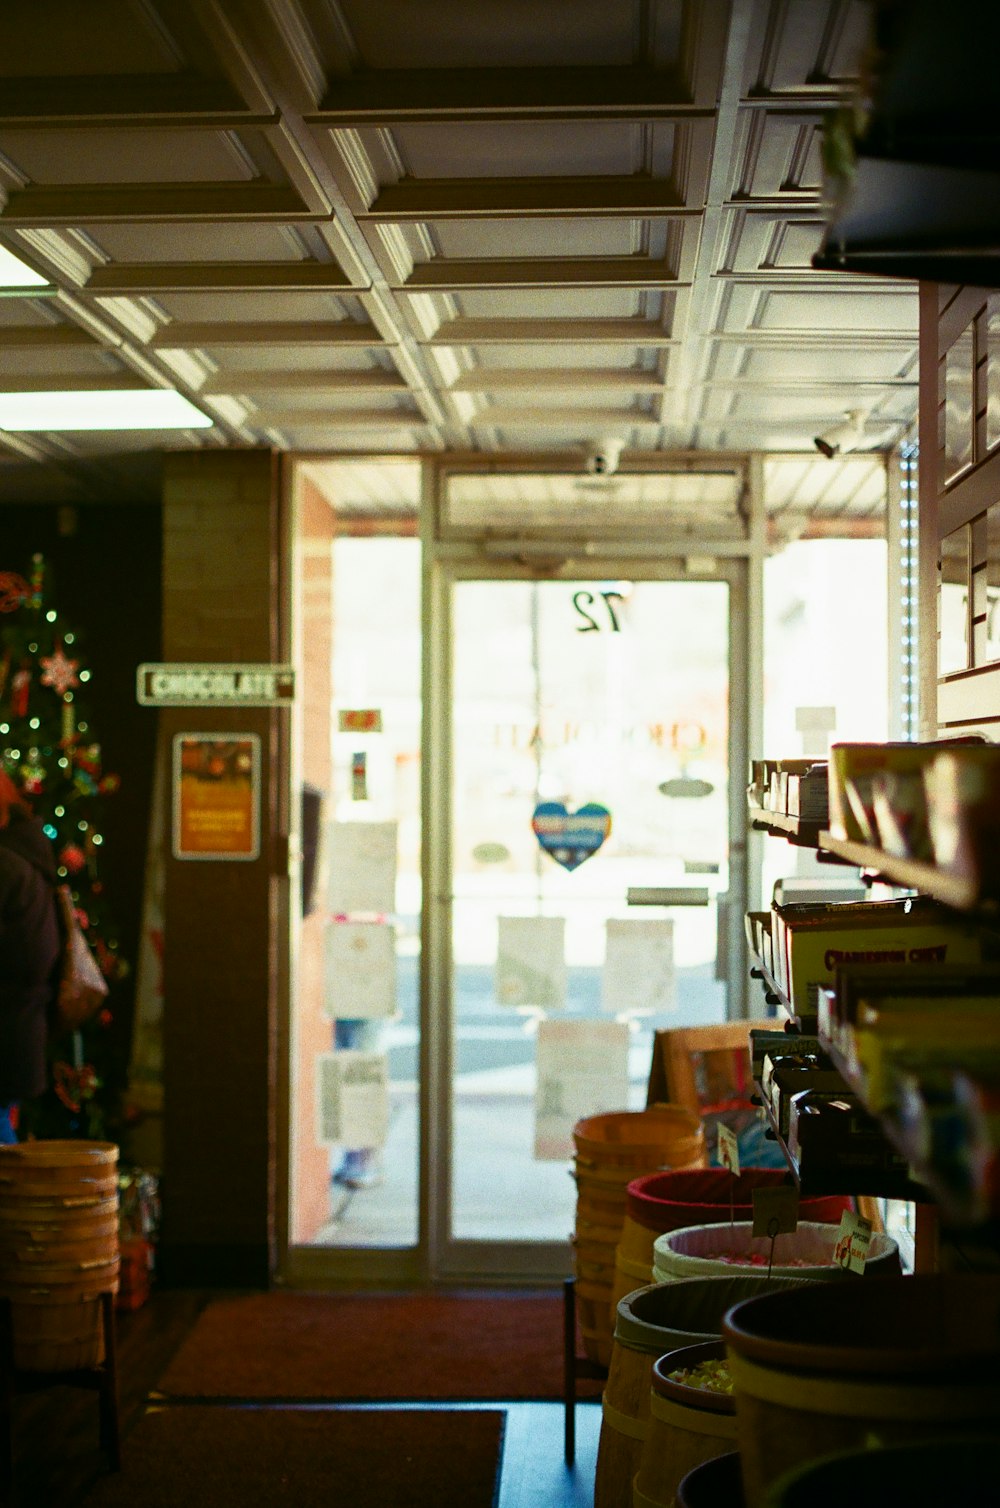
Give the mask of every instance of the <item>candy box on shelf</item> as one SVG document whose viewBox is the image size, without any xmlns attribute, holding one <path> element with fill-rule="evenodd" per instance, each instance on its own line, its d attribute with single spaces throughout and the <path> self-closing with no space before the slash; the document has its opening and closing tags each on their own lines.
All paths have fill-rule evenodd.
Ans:
<svg viewBox="0 0 1000 1508">
<path fill-rule="evenodd" d="M 751 912 L 745 914 L 745 931 L 750 951 L 763 961 L 768 964 L 767 954 L 770 948 L 771 912 Z"/>
<path fill-rule="evenodd" d="M 805 771 L 789 770 L 787 776 L 786 808 L 789 815 L 798 816 L 801 820 L 821 822 L 825 825 L 828 820 L 828 766 L 826 761 L 811 762 Z"/>
<path fill-rule="evenodd" d="M 751 762 L 751 779 L 747 791 L 748 805 L 764 808 L 770 804 L 771 782 L 772 775 L 777 771 L 778 760 L 759 759 Z"/>
<path fill-rule="evenodd" d="M 940 750 L 924 773 L 928 822 L 935 865 L 968 883 L 976 898 L 1000 898 L 1000 744 L 974 744 Z"/>
<path fill-rule="evenodd" d="M 825 1093 L 836 1093 L 844 1089 L 843 1079 L 821 1053 L 788 1052 L 770 1053 L 766 1059 L 762 1087 L 782 1136 L 787 1138 L 789 1127 L 789 1111 L 793 1096 L 810 1089 Z"/>
<path fill-rule="evenodd" d="M 754 1028 L 749 1032 L 752 1076 L 758 1083 L 762 1083 L 767 1056 L 772 1053 L 787 1052 L 799 1052 L 803 1053 L 818 1052 L 821 1045 L 818 1037 L 805 1035 L 783 1029 Z"/>
<path fill-rule="evenodd" d="M 881 997 L 877 1006 L 862 1002 L 854 1030 L 854 1052 L 868 1105 L 876 1113 L 892 1107 L 896 1098 L 896 1076 L 903 1071 L 919 1074 L 940 1070 L 1000 1064 L 1000 1004 L 995 997 L 973 997 L 954 1003 L 946 1012 L 924 996 Z"/>
<path fill-rule="evenodd" d="M 772 892 L 772 901 L 781 904 L 813 904 L 855 902 L 867 899 L 867 889 L 855 878 L 843 878 L 835 872 L 827 876 L 785 876 L 775 881 Z"/>
<path fill-rule="evenodd" d="M 995 995 L 1000 1001 L 1000 965 L 995 963 L 959 964 L 937 963 L 931 968 L 915 972 L 911 966 L 856 963 L 839 964 L 835 984 L 822 987 L 818 994 L 818 1027 L 822 1037 L 850 1057 L 854 1050 L 853 1029 L 858 1017 L 859 1000 L 870 1005 L 899 996 L 925 999 L 935 1010 L 948 1011 L 954 1003 L 975 995 Z"/>
<path fill-rule="evenodd" d="M 920 897 L 905 900 L 824 905 L 772 905 L 775 977 L 799 1017 L 817 1019 L 819 987 L 834 982 L 838 968 L 851 963 L 932 966 L 948 963 L 980 963 L 983 946 L 981 930 L 932 900 Z"/>
<path fill-rule="evenodd" d="M 924 772 L 944 749 L 982 747 L 978 736 L 929 742 L 843 743 L 831 745 L 829 765 L 829 827 L 836 837 L 880 846 L 880 814 L 893 847 L 889 851 L 899 856 L 919 857 L 915 849 L 926 842 L 920 832 L 927 829 L 923 786 Z"/>
<path fill-rule="evenodd" d="M 801 1177 L 826 1175 L 886 1173 L 905 1178 L 908 1170 L 907 1162 L 888 1143 L 878 1123 L 853 1094 L 843 1089 L 837 1094 L 814 1089 L 800 1092 L 790 1102 L 787 1141 L 790 1152 L 798 1166 Z"/>
</svg>

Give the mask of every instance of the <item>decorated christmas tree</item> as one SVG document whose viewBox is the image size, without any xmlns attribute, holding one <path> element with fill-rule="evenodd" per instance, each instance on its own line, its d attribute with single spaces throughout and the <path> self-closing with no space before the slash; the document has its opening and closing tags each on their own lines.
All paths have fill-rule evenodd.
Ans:
<svg viewBox="0 0 1000 1508">
<path fill-rule="evenodd" d="M 118 776 L 102 771 L 101 752 L 86 711 L 86 691 L 91 678 L 76 631 L 63 617 L 54 601 L 45 561 L 37 554 L 32 558 L 28 580 L 13 571 L 0 569 L 0 762 L 27 798 L 53 844 L 60 883 L 68 885 L 80 925 L 110 989 L 104 1008 L 76 1033 L 50 1035 L 50 1084 L 42 1098 L 22 1107 L 22 1135 L 106 1137 L 117 1134 L 117 1087 L 113 1080 L 109 1030 L 116 1004 L 116 984 L 126 976 L 128 966 L 119 953 L 116 929 L 105 898 L 101 867 L 103 801 L 119 787 Z"/>
</svg>

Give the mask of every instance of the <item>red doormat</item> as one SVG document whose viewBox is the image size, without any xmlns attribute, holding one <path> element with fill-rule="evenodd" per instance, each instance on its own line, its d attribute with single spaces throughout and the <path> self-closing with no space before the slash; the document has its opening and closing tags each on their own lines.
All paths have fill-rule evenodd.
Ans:
<svg viewBox="0 0 1000 1508">
<path fill-rule="evenodd" d="M 183 1398 L 479 1401 L 553 1400 L 563 1397 L 563 1308 L 561 1295 L 322 1294 L 281 1291 L 213 1301 L 204 1311 L 157 1386 L 161 1394 Z"/>
<path fill-rule="evenodd" d="M 147 1413 L 126 1439 L 121 1472 L 99 1478 L 83 1501 L 83 1508 L 296 1508 L 439 1508 L 448 1501 L 469 1508 L 494 1508 L 505 1419 L 503 1411 L 377 1408 L 372 1410 L 202 1406 L 167 1406 Z"/>
</svg>

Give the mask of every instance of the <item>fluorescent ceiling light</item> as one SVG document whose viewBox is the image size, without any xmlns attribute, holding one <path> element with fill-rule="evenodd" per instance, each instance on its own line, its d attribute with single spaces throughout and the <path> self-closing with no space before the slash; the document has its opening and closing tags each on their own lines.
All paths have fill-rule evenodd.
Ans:
<svg viewBox="0 0 1000 1508">
<path fill-rule="evenodd" d="M 0 287 L 9 288 L 20 287 L 50 287 L 49 280 L 31 269 L 5 247 L 0 246 Z"/>
<path fill-rule="evenodd" d="M 178 392 L 167 389 L 140 390 L 52 391 L 0 393 L 0 430 L 14 431 L 153 430 L 203 428 L 212 426 L 213 420 Z"/>
</svg>

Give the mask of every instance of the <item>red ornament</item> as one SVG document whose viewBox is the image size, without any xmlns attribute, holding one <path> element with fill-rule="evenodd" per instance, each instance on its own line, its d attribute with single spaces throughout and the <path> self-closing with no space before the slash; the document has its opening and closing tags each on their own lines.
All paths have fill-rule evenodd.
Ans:
<svg viewBox="0 0 1000 1508">
<path fill-rule="evenodd" d="M 120 776 L 115 773 L 109 773 L 102 778 L 98 787 L 100 793 L 106 795 L 113 794 L 120 789 L 121 781 Z"/>
<path fill-rule="evenodd" d="M 86 857 L 82 849 L 73 844 L 69 844 L 59 853 L 59 863 L 65 867 L 68 872 L 76 873 L 82 870 L 86 863 Z"/>
<path fill-rule="evenodd" d="M 104 1007 L 98 1015 L 98 1024 L 105 1029 L 111 1025 L 113 1018 L 111 1011 Z"/>
<path fill-rule="evenodd" d="M 75 764 L 96 779 L 100 774 L 100 745 L 96 743 L 76 749 L 73 756 Z"/>
<path fill-rule="evenodd" d="M 0 612 L 12 612 L 17 610 L 30 593 L 30 588 L 24 578 L 12 572 L 2 571 L 0 575 Z"/>
<path fill-rule="evenodd" d="M 20 718 L 27 715 L 29 700 L 31 680 L 31 671 L 23 666 L 13 676 L 11 682 L 11 708 L 13 716 Z"/>
<path fill-rule="evenodd" d="M 41 684 L 52 687 L 61 696 L 79 683 L 76 673 L 79 667 L 79 661 L 69 659 L 65 654 L 60 643 L 51 656 L 39 658 L 44 672 L 41 677 Z"/>
</svg>

